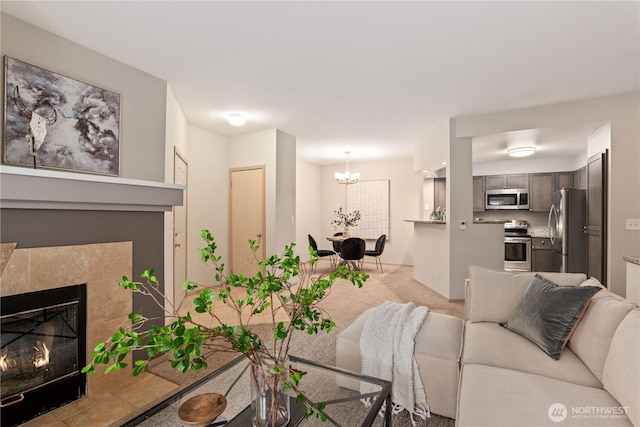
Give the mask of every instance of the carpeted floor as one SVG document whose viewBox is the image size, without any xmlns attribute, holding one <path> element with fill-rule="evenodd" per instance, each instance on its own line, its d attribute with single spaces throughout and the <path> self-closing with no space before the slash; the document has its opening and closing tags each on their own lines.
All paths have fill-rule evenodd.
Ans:
<svg viewBox="0 0 640 427">
<path fill-rule="evenodd" d="M 384 265 L 385 273 L 376 272 L 371 265 L 365 263 L 365 269 L 371 276 L 362 289 L 358 289 L 346 281 L 338 281 L 334 285 L 329 296 L 320 305 L 338 325 L 330 334 L 323 333 L 311 336 L 303 332 L 297 332 L 292 339 L 292 348 L 290 353 L 300 357 L 321 362 L 330 365 L 335 364 L 335 347 L 336 335 L 367 309 L 388 300 L 402 303 L 411 301 L 418 305 L 424 305 L 436 312 L 446 313 L 463 318 L 464 302 L 450 302 L 445 298 L 414 280 L 412 267 L 389 265 Z M 182 374 L 173 369 L 163 360 L 156 360 L 151 369 L 152 373 L 184 387 L 238 355 L 231 353 L 224 353 L 208 360 L 210 370 Z M 454 420 L 433 414 L 430 419 L 425 421 L 418 419 L 417 426 L 453 427 Z M 411 422 L 408 416 L 400 414 L 393 417 L 393 427 L 411 427 Z M 256 325 L 259 332 L 267 333 L 269 325 Z M 318 265 L 319 274 L 322 266 Z"/>
</svg>

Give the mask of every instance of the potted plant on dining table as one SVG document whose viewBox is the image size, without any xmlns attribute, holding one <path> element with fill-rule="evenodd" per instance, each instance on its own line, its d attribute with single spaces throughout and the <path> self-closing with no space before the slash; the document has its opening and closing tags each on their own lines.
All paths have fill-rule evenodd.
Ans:
<svg viewBox="0 0 640 427">
<path fill-rule="evenodd" d="M 357 226 L 359 221 L 361 220 L 361 215 L 359 210 L 355 210 L 351 212 L 344 212 L 341 206 L 338 210 L 334 211 L 334 215 L 337 217 L 331 223 L 335 229 L 342 227 L 343 229 L 343 236 L 348 237 L 349 235 L 349 228 Z"/>
<path fill-rule="evenodd" d="M 163 299 L 158 298 L 158 279 L 150 269 L 142 273 L 143 282 L 133 281 L 124 276 L 119 286 L 131 291 L 153 296 L 156 303 L 166 311 L 167 326 L 153 326 L 145 332 L 145 324 L 150 320 L 140 312 L 129 314 L 132 323 L 129 327 L 122 326 L 105 341 L 97 343 L 91 355 L 93 359 L 81 372 L 94 374 L 98 365 L 107 365 L 105 373 L 126 368 L 125 357 L 136 350 L 144 350 L 147 357 L 134 363 L 133 376 L 147 371 L 151 360 L 160 355 L 169 354 L 168 361 L 172 367 L 182 372 L 207 368 L 206 358 L 220 351 L 241 353 L 248 358 L 252 367 L 252 389 L 254 396 L 252 417 L 254 427 L 285 426 L 289 420 L 289 392 L 307 407 L 307 416 L 314 415 L 322 420 L 326 420 L 323 402 L 312 404 L 305 399 L 305 391 L 299 388 L 300 381 L 305 374 L 286 364 L 293 332 L 298 329 L 312 335 L 322 331 L 329 332 L 336 325 L 318 305 L 328 296 L 331 287 L 336 280 L 345 279 L 360 288 L 369 276 L 365 273 L 340 267 L 334 271 L 318 276 L 311 276 L 312 265 L 317 261 L 317 254 L 310 248 L 310 261 L 302 264 L 299 256 L 294 255 L 293 244 L 286 246 L 282 255 L 274 255 L 258 262 L 259 270 L 253 277 L 224 273 L 225 267 L 216 251 L 215 239 L 208 230 L 202 230 L 202 237 L 206 244 L 201 250 L 201 259 L 212 267 L 217 287 L 205 287 L 186 280 L 184 287 L 188 292 L 199 291 L 199 296 L 193 300 L 195 313 L 209 313 L 213 322 L 205 323 L 193 321 L 190 311 L 181 315 L 174 309 L 166 309 Z M 264 312 L 271 313 L 271 335 L 264 339 L 251 330 L 251 317 Z M 233 309 L 236 318 L 233 324 L 224 322 L 217 314 L 213 304 L 216 300 Z M 285 310 L 290 322 L 276 321 L 279 310 Z M 258 247 L 255 241 L 248 241 L 255 256 Z"/>
</svg>

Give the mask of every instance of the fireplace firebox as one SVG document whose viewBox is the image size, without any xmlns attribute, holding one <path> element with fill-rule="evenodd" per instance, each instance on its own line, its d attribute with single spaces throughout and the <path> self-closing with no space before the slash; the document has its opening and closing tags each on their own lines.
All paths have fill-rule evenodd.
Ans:
<svg viewBox="0 0 640 427">
<path fill-rule="evenodd" d="M 1 393 L 0 412 L 1 426 L 15 426 L 86 395 L 86 375 L 80 372 L 86 361 L 86 284 L 1 297 L 0 354 L 0 385 Z"/>
</svg>

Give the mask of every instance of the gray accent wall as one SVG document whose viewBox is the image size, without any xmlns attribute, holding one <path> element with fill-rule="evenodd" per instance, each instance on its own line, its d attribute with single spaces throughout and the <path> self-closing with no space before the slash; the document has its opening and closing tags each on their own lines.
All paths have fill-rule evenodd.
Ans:
<svg viewBox="0 0 640 427">
<path fill-rule="evenodd" d="M 5 55 L 28 63 L 120 94 L 121 100 L 120 137 L 120 177 L 164 182 L 167 82 L 70 41 L 60 37 L 5 14 L 0 14 L 0 51 L 3 63 Z M 5 90 L 4 71 L 0 75 L 0 85 L 3 95 Z M 4 125 L 0 133 L 4 142 Z M 2 117 L 4 117 L 4 101 L 2 103 Z"/>
<path fill-rule="evenodd" d="M 163 238 L 164 212 L 93 211 L 71 210 L 56 210 L 0 209 L 0 237 L 2 243 L 18 242 L 17 248 L 30 248 L 127 241 L 133 241 L 133 277 L 137 280 L 141 271 L 153 267 L 160 281 L 160 292 L 164 292 Z M 143 307 L 143 313 L 150 318 L 163 317 L 163 311 L 153 301 L 138 294 L 134 294 L 133 299 L 134 312 Z M 114 293 L 119 291 L 117 283 L 113 283 Z"/>
<path fill-rule="evenodd" d="M 5 55 L 31 64 L 120 94 L 121 109 L 120 124 L 120 177 L 150 181 L 165 182 L 165 149 L 167 82 L 151 75 L 5 14 L 0 14 L 0 54 L 4 63 Z M 133 241 L 133 273 L 136 278 L 143 269 L 154 267 L 164 284 L 164 212 L 53 210 L 4 209 L 0 210 L 0 238 L 2 242 L 17 242 L 20 248 L 122 241 Z M 139 295 L 133 295 L 134 310 L 144 306 L 144 314 L 151 317 L 162 316 L 162 310 Z M 5 90 L 4 71 L 0 75 L 0 85 L 3 95 Z M 0 107 L 4 118 L 4 101 Z M 4 142 L 4 125 L 0 137 Z"/>
</svg>

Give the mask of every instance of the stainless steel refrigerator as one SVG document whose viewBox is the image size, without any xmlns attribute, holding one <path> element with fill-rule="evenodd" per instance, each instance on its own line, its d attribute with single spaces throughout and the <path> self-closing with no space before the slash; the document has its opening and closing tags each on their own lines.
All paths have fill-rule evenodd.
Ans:
<svg viewBox="0 0 640 427">
<path fill-rule="evenodd" d="M 553 204 L 549 213 L 548 223 L 552 248 L 552 266 L 554 271 L 573 273 L 586 273 L 586 236 L 585 232 L 586 220 L 586 191 L 573 188 L 564 188 L 553 194 Z"/>
</svg>

